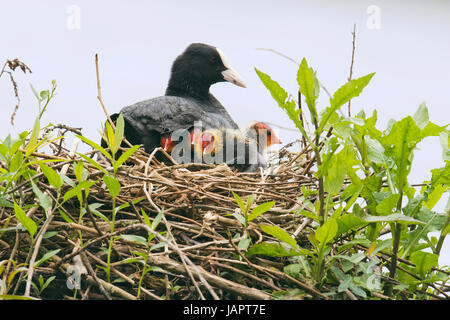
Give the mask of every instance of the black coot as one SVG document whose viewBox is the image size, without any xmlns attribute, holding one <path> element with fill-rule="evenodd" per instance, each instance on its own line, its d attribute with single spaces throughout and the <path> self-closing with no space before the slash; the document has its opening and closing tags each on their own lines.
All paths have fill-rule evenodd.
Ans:
<svg viewBox="0 0 450 320">
<path fill-rule="evenodd" d="M 225 128 L 238 129 L 237 125 L 222 105 L 209 91 L 211 85 L 218 82 L 227 81 L 239 86 L 246 87 L 241 77 L 229 64 L 223 52 L 215 47 L 200 43 L 193 43 L 180 55 L 176 59 L 172 66 L 170 79 L 164 96 L 154 98 L 136 103 L 130 106 L 125 107 L 119 112 L 123 114 L 125 125 L 125 136 L 131 144 L 143 144 L 147 153 L 152 152 L 155 148 L 160 147 L 161 137 L 179 129 L 191 130 L 195 122 L 200 121 L 203 128 Z M 119 114 L 110 115 L 114 122 Z M 105 141 L 101 144 L 105 146 Z"/>
</svg>

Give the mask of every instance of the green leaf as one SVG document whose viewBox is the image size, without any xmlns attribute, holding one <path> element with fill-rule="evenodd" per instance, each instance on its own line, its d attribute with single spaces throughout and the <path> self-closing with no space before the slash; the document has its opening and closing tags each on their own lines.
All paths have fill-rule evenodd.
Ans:
<svg viewBox="0 0 450 320">
<path fill-rule="evenodd" d="M 424 222 L 420 221 L 408 216 L 399 213 L 396 213 L 385 216 L 371 216 L 369 215 L 364 218 L 365 221 L 370 223 L 379 222 L 390 222 L 388 223 L 396 222 L 404 224 L 424 224 Z"/>
<path fill-rule="evenodd" d="M 65 212 L 64 214 L 64 211 L 59 208 L 58 209 L 58 210 L 64 220 L 68 223 L 74 223 L 74 222 L 68 215 L 67 216 Z"/>
<path fill-rule="evenodd" d="M 121 155 L 118 160 L 114 163 L 114 172 L 117 172 L 117 169 L 140 148 L 140 145 L 135 145 L 123 153 Z"/>
<path fill-rule="evenodd" d="M 412 154 L 416 146 L 423 138 L 420 128 L 416 124 L 412 117 L 409 116 L 394 123 L 388 135 L 382 138 L 382 142 L 386 149 L 386 153 L 396 162 L 395 177 L 396 186 L 400 193 L 400 191 L 407 186 L 407 176 L 411 168 Z"/>
<path fill-rule="evenodd" d="M 245 211 L 246 206 L 245 205 L 243 201 L 236 193 L 232 192 L 233 196 L 234 197 L 242 212 L 244 213 Z"/>
<path fill-rule="evenodd" d="M 41 102 L 41 98 L 39 94 L 32 84 L 30 82 L 30 86 L 34 95 L 39 102 Z"/>
<path fill-rule="evenodd" d="M 447 132 L 441 132 L 439 136 L 440 143 L 443 150 L 442 156 L 445 161 L 450 161 L 450 134 Z"/>
<path fill-rule="evenodd" d="M 347 214 L 337 219 L 338 226 L 338 230 L 336 235 L 340 235 L 351 230 L 355 230 L 365 225 L 367 225 L 367 222 L 363 220 L 363 219 L 352 214 Z"/>
<path fill-rule="evenodd" d="M 131 241 L 145 245 L 147 244 L 147 240 L 144 237 L 136 235 L 132 235 L 122 234 L 124 235 L 120 235 L 119 238 L 129 241 Z"/>
<path fill-rule="evenodd" d="M 41 100 L 43 100 L 48 99 L 48 98 L 50 94 L 49 90 L 44 90 L 40 92 L 40 96 Z"/>
<path fill-rule="evenodd" d="M 367 149 L 367 155 L 370 161 L 371 161 L 377 164 L 385 164 L 386 162 L 386 158 L 384 152 L 384 148 L 380 142 L 367 136 L 364 137 Z"/>
<path fill-rule="evenodd" d="M 164 214 L 164 208 L 162 208 L 160 212 L 158 214 L 154 219 L 152 223 L 151 224 L 151 228 L 155 231 L 160 222 Z"/>
<path fill-rule="evenodd" d="M 425 103 L 426 102 L 422 102 L 417 110 L 414 115 L 413 118 L 419 128 L 423 130 L 427 125 L 429 122 L 429 118 L 428 109 Z"/>
<path fill-rule="evenodd" d="M 296 104 L 294 100 L 288 100 L 288 94 L 276 81 L 272 80 L 270 76 L 262 72 L 255 68 L 256 73 L 264 85 L 269 91 L 274 99 L 277 103 L 286 113 L 307 140 L 309 142 L 311 142 L 303 126 L 303 124 L 300 120 L 300 115 L 301 111 L 298 107 L 296 110 Z"/>
<path fill-rule="evenodd" d="M 355 79 L 349 81 L 338 89 L 330 100 L 330 105 L 332 109 L 336 110 L 348 102 L 353 98 L 359 96 L 362 91 L 368 84 L 372 78 L 376 74 L 372 73 L 365 76 Z"/>
<path fill-rule="evenodd" d="M 330 100 L 330 108 L 324 113 L 320 122 L 319 128 L 320 132 L 327 124 L 331 115 L 339 109 L 343 105 L 348 102 L 353 98 L 359 96 L 362 91 L 368 84 L 374 75 L 376 73 L 372 73 L 365 76 L 355 79 L 351 80 L 342 86 L 335 92 L 333 96 Z"/>
<path fill-rule="evenodd" d="M 61 249 L 55 249 L 57 250 L 52 250 L 47 252 L 42 258 L 35 263 L 34 267 L 36 268 L 44 262 L 48 260 L 55 255 L 61 251 Z"/>
<path fill-rule="evenodd" d="M 34 151 L 37 144 L 38 138 L 39 137 L 40 123 L 39 118 L 36 118 L 28 145 L 27 144 L 25 156 L 27 157 Z"/>
<path fill-rule="evenodd" d="M 142 208 L 141 209 L 141 213 L 143 217 L 144 221 L 147 226 L 152 227 L 152 225 L 150 221 L 148 216 Z"/>
<path fill-rule="evenodd" d="M 65 193 L 63 197 L 63 203 L 75 196 L 78 196 L 80 200 L 81 198 L 81 192 L 84 188 L 87 192 L 89 189 L 95 182 L 91 181 L 84 181 L 82 182 L 81 182 L 75 187 Z"/>
<path fill-rule="evenodd" d="M 101 152 L 105 157 L 111 161 L 113 161 L 113 159 L 111 155 L 102 147 L 96 143 L 80 135 L 76 135 L 76 137 L 77 137 L 95 149 Z"/>
<path fill-rule="evenodd" d="M 303 58 L 300 64 L 297 74 L 297 81 L 300 87 L 300 91 L 304 97 L 310 112 L 313 118 L 317 119 L 316 101 L 319 95 L 319 86 L 318 81 L 312 68 L 309 67 L 305 58 Z"/>
<path fill-rule="evenodd" d="M 247 251 L 248 248 L 251 243 L 251 239 L 245 238 L 243 238 L 243 240 L 242 238 L 238 244 L 238 249 L 245 251 Z"/>
<path fill-rule="evenodd" d="M 16 152 L 12 158 L 10 163 L 9 170 L 10 172 L 14 172 L 18 170 L 21 166 L 23 162 L 23 154 L 20 150 Z"/>
<path fill-rule="evenodd" d="M 437 185 L 432 192 L 428 195 L 428 199 L 425 203 L 426 207 L 431 210 L 441 198 L 442 194 L 447 190 L 448 186 L 441 185 Z"/>
<path fill-rule="evenodd" d="M 55 187 L 55 188 L 59 190 L 61 187 L 63 183 L 61 176 L 54 170 L 48 166 L 41 162 L 39 162 L 39 166 L 51 185 Z"/>
<path fill-rule="evenodd" d="M 309 250 L 303 249 L 299 251 L 291 248 L 287 250 L 279 243 L 272 243 L 262 242 L 252 246 L 247 252 L 248 255 L 263 255 L 273 257 L 279 257 L 296 256 L 301 255 L 310 254 Z"/>
<path fill-rule="evenodd" d="M 113 154 L 117 153 L 117 152 L 119 149 L 123 139 L 124 133 L 124 120 L 123 115 L 124 114 L 120 113 L 118 118 L 116 122 L 116 127 L 114 135 L 114 143 L 112 146 L 111 145 Z"/>
<path fill-rule="evenodd" d="M 79 160 L 76 165 L 75 168 L 75 173 L 76 179 L 80 182 L 84 180 L 83 177 L 83 162 L 80 160 Z"/>
<path fill-rule="evenodd" d="M 417 251 L 412 253 L 410 257 L 411 261 L 415 264 L 415 268 L 421 276 L 422 278 L 428 273 L 431 271 L 432 267 L 437 267 L 438 263 L 439 255 L 438 255 L 431 253 L 419 251 Z"/>
<path fill-rule="evenodd" d="M 109 175 L 104 175 L 103 177 L 103 181 L 104 181 L 107 187 L 112 198 L 116 198 L 118 195 L 120 191 L 121 186 L 119 181 L 114 177 Z"/>
<path fill-rule="evenodd" d="M 338 292 L 342 292 L 347 290 L 352 282 L 353 281 L 351 276 L 347 276 L 340 284 L 338 287 Z"/>
<path fill-rule="evenodd" d="M 284 106 L 288 97 L 288 93 L 275 81 L 271 79 L 268 75 L 260 71 L 256 68 L 255 69 L 255 70 L 257 74 L 263 83 L 264 84 L 271 94 L 273 98 L 278 104 L 281 108 L 284 108 Z"/>
<path fill-rule="evenodd" d="M 243 215 L 237 212 L 233 212 L 235 213 L 232 213 L 232 217 L 233 215 L 243 226 L 247 226 L 245 218 Z"/>
<path fill-rule="evenodd" d="M 249 222 L 256 218 L 260 215 L 268 211 L 274 206 L 276 202 L 274 201 L 270 201 L 272 202 L 267 202 L 259 205 L 253 209 L 248 217 L 248 220 Z"/>
<path fill-rule="evenodd" d="M 27 229 L 31 236 L 33 238 L 37 230 L 37 226 L 36 224 L 31 218 L 27 217 L 23 209 L 14 202 L 14 207 L 15 215 L 18 221 Z"/>
<path fill-rule="evenodd" d="M 7 207 L 12 208 L 14 207 L 13 203 L 10 202 L 6 197 L 7 196 L 0 196 L 0 207 Z"/>
<path fill-rule="evenodd" d="M 76 154 L 78 155 L 95 167 L 101 171 L 105 174 L 109 174 L 108 173 L 101 165 L 91 158 L 83 154 L 79 153 Z"/>
<path fill-rule="evenodd" d="M 393 210 L 396 206 L 400 198 L 400 194 L 392 194 L 386 198 L 379 203 L 376 207 L 376 212 L 381 215 L 386 215 L 391 214 Z"/>
<path fill-rule="evenodd" d="M 338 224 L 336 220 L 337 219 L 328 219 L 323 225 L 318 228 L 317 229 L 315 233 L 315 238 L 323 245 L 328 243 L 332 241 L 337 234 L 338 232 Z"/>
<path fill-rule="evenodd" d="M 325 175 L 325 189 L 330 195 L 334 195 L 338 193 L 342 189 L 344 181 L 347 171 L 347 166 L 342 164 L 349 164 L 353 158 L 353 154 L 347 146 L 337 154 L 331 157 L 333 160 L 329 162 L 329 165 Z"/>
<path fill-rule="evenodd" d="M 47 213 L 49 213 L 51 211 L 52 205 L 52 200 L 49 195 L 46 194 L 41 191 L 32 180 L 30 180 L 32 187 L 33 191 L 38 198 L 39 201 L 41 206 L 45 211 Z"/>
<path fill-rule="evenodd" d="M 293 248 L 298 250 L 298 246 L 296 240 L 289 235 L 285 230 L 280 228 L 276 226 L 264 225 L 260 225 L 261 229 L 266 233 L 271 235 L 279 240 L 288 244 Z"/>
</svg>

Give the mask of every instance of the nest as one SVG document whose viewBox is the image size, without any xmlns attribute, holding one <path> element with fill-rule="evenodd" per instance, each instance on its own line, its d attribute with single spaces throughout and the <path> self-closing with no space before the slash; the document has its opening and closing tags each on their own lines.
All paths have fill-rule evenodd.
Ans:
<svg viewBox="0 0 450 320">
<path fill-rule="evenodd" d="M 69 150 L 64 147 L 65 134 L 69 131 L 80 134 L 79 130 L 60 125 L 46 128 L 50 130 L 60 129 L 61 139 L 49 143 L 49 153 L 33 152 L 25 161 L 31 175 L 19 178 L 0 200 L 0 295 L 36 297 L 46 299 L 223 299 L 275 299 L 279 292 L 283 298 L 306 299 L 328 299 L 327 294 L 334 289 L 323 285 L 317 288 L 313 280 L 303 277 L 294 277 L 284 272 L 290 258 L 246 254 L 247 247 L 241 245 L 250 238 L 252 244 L 278 242 L 275 238 L 261 231 L 261 224 L 277 226 L 294 236 L 300 247 L 308 249 L 311 245 L 308 236 L 314 233 L 313 220 L 300 214 L 305 212 L 305 201 L 316 202 L 315 193 L 302 194 L 302 189 L 317 190 L 318 182 L 314 175 L 315 157 L 307 146 L 294 153 L 288 149 L 293 143 L 272 154 L 269 167 L 254 173 L 237 172 L 224 164 L 217 165 L 193 163 L 168 165 L 157 160 L 156 151 L 149 155 L 140 148 L 117 172 L 116 177 L 121 186 L 120 192 L 113 200 L 104 179 L 105 174 L 113 175 L 113 167 L 95 150 L 81 155 L 76 153 L 77 143 Z M 244 200 L 251 195 L 255 198 L 253 206 L 272 201 L 276 204 L 269 210 L 250 222 L 246 229 L 236 216 L 240 209 L 233 192 Z M 43 162 L 66 178 L 60 192 L 50 183 L 38 163 Z M 19 222 L 13 200 L 38 227 L 34 236 Z M 376 257 L 384 261 L 390 261 L 390 254 L 379 253 Z M 84 181 L 86 187 L 76 194 L 72 191 Z M 419 291 L 439 300 L 443 297 L 424 290 Z M 384 299 L 391 298 L 373 291 L 374 296 Z M 445 292 L 433 284 L 429 284 L 437 291 L 446 296 Z M 350 300 L 356 298 L 350 292 L 346 292 Z M 43 205 L 44 197 L 52 205 Z M 367 247 L 354 248 L 365 252 Z M 382 276 L 382 280 L 389 281 L 388 277 Z M 175 161 L 167 154 L 169 162 Z M 6 164 L 0 162 L 1 166 L 6 169 Z"/>
<path fill-rule="evenodd" d="M 54 153 L 32 153 L 33 160 L 45 160 L 48 166 L 64 174 L 76 184 L 76 162 L 83 161 L 85 180 L 93 182 L 88 191 L 83 189 L 82 196 L 70 198 L 56 209 L 57 189 L 51 186 L 35 161 L 29 163 L 29 167 L 37 171 L 28 181 L 24 179 L 11 191 L 21 195 L 22 206 L 39 227 L 34 240 L 15 217 L 13 208 L 3 207 L 0 214 L 0 224 L 9 226 L 0 235 L 0 260 L 5 260 L 3 278 L 17 271 L 14 277 L 5 281 L 7 294 L 24 294 L 54 299 L 174 299 L 270 299 L 274 291 L 284 291 L 294 286 L 302 289 L 307 298 L 327 298 L 310 284 L 293 278 L 282 272 L 284 263 L 279 259 L 247 256 L 237 245 L 245 236 L 244 227 L 232 215 L 239 207 L 232 192 L 243 198 L 254 194 L 255 205 L 270 201 L 277 201 L 272 209 L 251 222 L 247 231 L 253 243 L 270 240 L 270 236 L 262 233 L 258 226 L 261 221 L 293 232 L 301 224 L 304 234 L 308 228 L 305 217 L 293 213 L 303 205 L 298 199 L 301 194 L 301 186 L 316 187 L 317 182 L 310 170 L 315 161 L 307 147 L 296 153 L 288 152 L 287 146 L 275 153 L 280 163 L 255 173 L 240 173 L 225 165 L 193 164 L 168 165 L 139 149 L 116 173 L 121 186 L 120 194 L 114 200 L 118 209 L 112 229 L 112 199 L 102 179 L 104 172 L 78 156 L 64 147 L 63 139 L 49 144 Z M 32 187 L 31 179 L 41 192 L 52 198 L 52 212 L 44 212 Z M 40 276 L 44 279 L 55 277 L 43 291 L 38 292 Z M 160 223 L 154 230 L 149 225 L 161 211 L 165 212 Z M 61 191 L 61 197 L 74 187 L 64 182 Z M 31 276 L 19 267 L 33 265 Z M 111 164 L 105 161 L 102 165 L 107 171 L 112 171 Z M 38 260 L 47 255 L 52 257 L 36 266 Z M 85 154 L 94 159 L 95 151 Z M 58 126 L 65 132 L 71 128 Z M 108 243 L 112 248 L 108 255 Z M 109 260 L 109 276 L 106 269 Z"/>
</svg>

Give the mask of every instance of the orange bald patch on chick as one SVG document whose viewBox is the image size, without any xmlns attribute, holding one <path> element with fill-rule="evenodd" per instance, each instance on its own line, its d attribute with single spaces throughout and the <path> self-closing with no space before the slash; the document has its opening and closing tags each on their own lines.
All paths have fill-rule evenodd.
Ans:
<svg viewBox="0 0 450 320">
<path fill-rule="evenodd" d="M 172 133 L 168 133 L 161 135 L 160 144 L 160 146 L 167 152 L 171 152 L 178 142 L 173 141 L 171 138 Z M 196 142 L 201 134 L 201 130 L 197 129 L 199 128 L 194 128 L 190 133 L 190 141 L 192 145 Z"/>
<path fill-rule="evenodd" d="M 256 136 L 258 141 L 265 142 L 265 147 L 269 147 L 274 144 L 281 144 L 282 142 L 271 127 L 263 122 L 253 122 L 250 127 L 250 129 L 252 129 L 256 131 Z"/>
</svg>

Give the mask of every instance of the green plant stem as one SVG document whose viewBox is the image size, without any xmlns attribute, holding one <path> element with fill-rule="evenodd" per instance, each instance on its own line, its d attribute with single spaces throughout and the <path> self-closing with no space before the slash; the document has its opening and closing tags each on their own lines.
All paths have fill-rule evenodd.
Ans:
<svg viewBox="0 0 450 320">
<path fill-rule="evenodd" d="M 109 240 L 108 250 L 107 255 L 107 265 L 106 269 L 107 277 L 107 281 L 110 282 L 110 271 L 111 255 L 112 247 L 114 240 L 114 236 L 111 236 Z M 115 219 L 116 215 L 115 204 L 115 198 L 113 198 L 112 201 L 112 214 L 111 229 L 110 229 L 112 234 L 113 233 L 115 228 Z"/>
<path fill-rule="evenodd" d="M 318 192 L 319 196 L 319 220 L 321 225 L 323 225 L 325 221 L 325 212 L 324 208 L 325 204 L 324 199 L 324 180 L 323 176 L 319 176 L 319 188 Z M 317 165 L 319 169 L 322 163 L 320 153 L 320 148 L 316 147 L 317 148 L 313 148 L 315 152 L 317 164 Z M 314 121 L 314 125 L 316 126 L 316 135 L 315 140 L 316 146 L 320 146 L 320 135 L 318 131 L 317 130 L 318 124 L 317 126 L 317 121 Z"/>
<path fill-rule="evenodd" d="M 438 255 L 439 255 L 442 248 L 442 246 L 446 236 L 442 231 L 435 248 L 434 253 Z M 443 231 L 450 223 L 450 209 L 449 209 L 446 214 L 447 214 L 447 217 L 444 225 L 442 229 Z"/>
<path fill-rule="evenodd" d="M 395 223 L 393 228 L 393 239 L 392 258 L 390 268 L 390 278 L 395 279 L 395 278 L 397 267 L 398 254 L 401 236 L 402 229 L 402 225 L 399 223 Z M 397 203 L 397 212 L 401 212 L 402 208 L 402 202 L 403 192 L 401 189 L 400 193 L 400 197 Z M 389 284 L 387 290 L 389 296 L 391 295 L 392 291 L 392 284 Z"/>
</svg>

